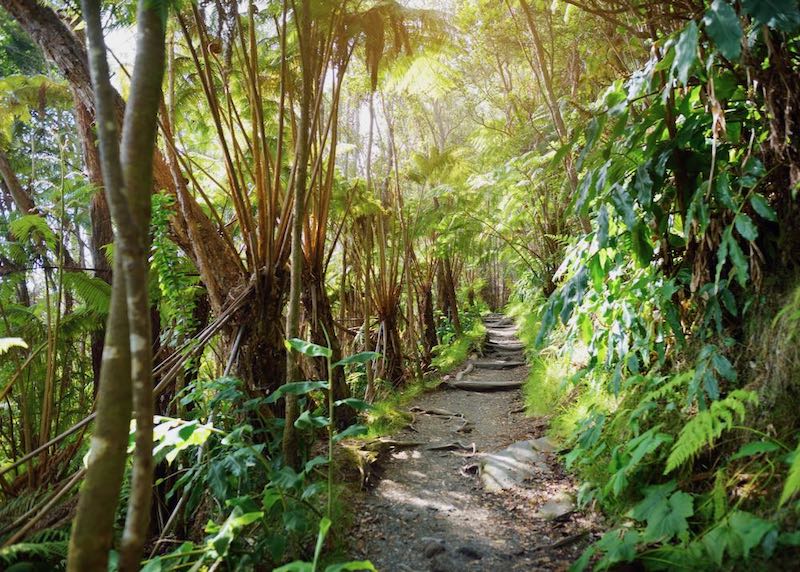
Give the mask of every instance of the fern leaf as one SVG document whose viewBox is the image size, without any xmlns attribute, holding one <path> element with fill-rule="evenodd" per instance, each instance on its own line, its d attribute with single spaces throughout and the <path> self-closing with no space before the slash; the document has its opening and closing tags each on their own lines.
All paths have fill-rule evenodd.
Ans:
<svg viewBox="0 0 800 572">
<path fill-rule="evenodd" d="M 49 562 L 55 562 L 64 560 L 67 556 L 68 544 L 68 540 L 58 540 L 56 541 L 34 542 L 20 543 L 8 546 L 0 549 L 0 562 L 8 566 L 18 562 L 23 562 L 28 559 L 34 559 Z"/>
<path fill-rule="evenodd" d="M 10 222 L 8 226 L 12 234 L 19 240 L 43 240 L 48 247 L 53 248 L 56 242 L 56 238 L 55 234 L 43 217 L 35 214 L 28 214 L 20 217 Z"/>
<path fill-rule="evenodd" d="M 93 277 L 83 272 L 70 272 L 64 274 L 64 283 L 68 287 L 84 302 L 87 308 L 103 315 L 107 314 L 109 310 L 111 293 L 111 286 L 101 279 Z"/>
<path fill-rule="evenodd" d="M 783 489 L 779 503 L 779 507 L 783 505 L 800 489 L 800 444 L 799 442 L 795 452 L 794 459 L 789 470 L 789 473 Z"/>
<path fill-rule="evenodd" d="M 745 403 L 757 403 L 757 397 L 755 393 L 741 390 L 736 390 L 723 400 L 713 402 L 710 408 L 700 412 L 683 427 L 668 459 L 664 474 L 669 473 L 697 455 L 702 450 L 713 445 L 723 432 L 732 428 L 735 423 L 737 415 L 741 422 L 746 414 Z M 800 469 L 798 478 L 800 482 Z"/>
</svg>

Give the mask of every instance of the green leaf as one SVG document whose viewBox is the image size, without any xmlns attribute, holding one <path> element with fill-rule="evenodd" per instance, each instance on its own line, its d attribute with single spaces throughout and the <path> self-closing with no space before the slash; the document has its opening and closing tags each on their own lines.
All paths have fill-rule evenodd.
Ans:
<svg viewBox="0 0 800 572">
<path fill-rule="evenodd" d="M 676 486 L 675 481 L 645 489 L 646 495 L 645 499 L 636 505 L 630 512 L 631 517 L 641 521 L 647 520 L 647 526 L 644 537 L 649 542 L 670 540 L 676 536 L 684 536 L 688 531 L 688 523 L 687 518 L 694 514 L 692 496 L 682 491 L 673 492 Z"/>
<path fill-rule="evenodd" d="M 739 213 L 734 220 L 735 227 L 739 234 L 748 241 L 754 241 L 758 235 L 758 229 L 749 216 L 743 213 Z"/>
<path fill-rule="evenodd" d="M 643 267 L 645 267 L 650 264 L 654 253 L 653 247 L 650 243 L 648 236 L 648 228 L 645 224 L 640 222 L 634 228 L 631 236 L 632 240 L 631 246 L 639 264 Z"/>
<path fill-rule="evenodd" d="M 794 459 L 790 467 L 788 476 L 784 485 L 780 500 L 778 505 L 783 506 L 800 488 L 800 444 L 799 442 L 796 451 L 795 449 Z"/>
<path fill-rule="evenodd" d="M 44 217 L 34 214 L 29 214 L 20 217 L 8 223 L 8 227 L 12 234 L 19 240 L 43 241 L 49 248 L 54 249 L 56 242 L 56 235 L 50 227 Z"/>
<path fill-rule="evenodd" d="M 342 366 L 358 363 L 358 364 L 365 363 L 381 358 L 381 353 L 370 351 L 366 352 L 361 352 L 344 358 L 333 364 L 333 367 Z"/>
<path fill-rule="evenodd" d="M 18 337 L 6 337 L 4 338 L 0 338 L 0 354 L 7 353 L 10 349 L 15 347 L 28 348 L 27 342 Z"/>
<path fill-rule="evenodd" d="M 293 338 L 285 341 L 286 348 L 289 350 L 293 350 L 309 357 L 321 357 L 330 358 L 332 354 L 332 349 L 303 340 L 297 338 Z"/>
<path fill-rule="evenodd" d="M 744 445 L 733 455 L 728 460 L 732 461 L 752 456 L 773 452 L 780 449 L 780 446 L 776 443 L 772 441 L 754 441 Z"/>
<path fill-rule="evenodd" d="M 320 522 L 317 540 L 314 553 L 313 568 L 316 570 L 322 550 L 325 539 L 332 524 L 331 520 L 327 517 L 323 517 Z"/>
<path fill-rule="evenodd" d="M 597 564 L 597 569 L 604 569 L 615 563 L 632 561 L 635 557 L 636 553 L 636 547 L 640 539 L 639 533 L 632 530 L 620 530 L 618 529 L 605 533 L 601 539 L 597 542 L 596 546 L 605 553 L 603 557 Z"/>
<path fill-rule="evenodd" d="M 602 248 L 608 245 L 609 227 L 609 220 L 607 207 L 604 203 L 600 208 L 598 212 L 596 225 L 597 227 L 597 235 L 598 245 Z"/>
<path fill-rule="evenodd" d="M 316 467 L 319 466 L 325 465 L 329 462 L 327 456 L 319 455 L 305 463 L 304 468 L 304 473 L 308 473 Z"/>
<path fill-rule="evenodd" d="M 678 79 L 682 84 L 686 85 L 692 68 L 697 60 L 697 48 L 699 35 L 697 25 L 693 20 L 684 30 L 680 35 L 675 46 L 675 57 L 672 67 L 672 75 Z"/>
<path fill-rule="evenodd" d="M 717 254 L 717 262 L 715 276 L 715 284 L 719 284 L 720 279 L 723 268 L 728 257 L 728 250 L 729 250 L 727 237 L 728 233 L 726 232 L 720 244 Z"/>
<path fill-rule="evenodd" d="M 633 201 L 627 189 L 620 185 L 615 185 L 611 193 L 611 200 L 615 208 L 620 216 L 624 221 L 628 229 L 632 230 L 636 223 L 636 216 L 633 207 Z"/>
<path fill-rule="evenodd" d="M 298 429 L 317 428 L 325 427 L 329 424 L 328 417 L 312 415 L 309 411 L 305 410 L 298 418 L 293 425 Z"/>
<path fill-rule="evenodd" d="M 715 352 L 712 356 L 711 360 L 715 370 L 724 378 L 729 381 L 735 381 L 737 377 L 737 372 L 729 360 L 721 354 Z"/>
<path fill-rule="evenodd" d="M 703 22 L 710 37 L 716 44 L 723 56 L 730 60 L 737 60 L 741 53 L 741 42 L 743 34 L 738 17 L 734 9 L 729 3 L 722 0 L 714 0 L 703 18 Z"/>
<path fill-rule="evenodd" d="M 772 207 L 763 196 L 755 192 L 750 199 L 750 203 L 758 215 L 765 219 L 773 222 L 777 222 L 777 215 Z"/>
<path fill-rule="evenodd" d="M 312 563 L 300 561 L 295 561 L 275 569 L 273 572 L 314 572 L 313 568 Z"/>
<path fill-rule="evenodd" d="M 706 550 L 718 567 L 722 564 L 725 552 L 729 554 L 732 560 L 740 560 L 747 559 L 752 551 L 768 533 L 776 529 L 775 524 L 757 517 L 745 511 L 735 510 L 717 526 L 707 533 L 702 542 Z"/>
<path fill-rule="evenodd" d="M 796 0 L 742 0 L 741 4 L 745 11 L 750 14 L 756 23 L 784 31 L 791 31 L 797 28 L 800 23 L 800 13 Z"/>
<path fill-rule="evenodd" d="M 736 240 L 733 238 L 731 233 L 727 233 L 726 238 L 728 242 L 728 247 L 730 256 L 736 275 L 737 280 L 743 288 L 747 283 L 749 275 L 749 266 L 747 258 Z"/>
<path fill-rule="evenodd" d="M 265 399 L 265 403 L 273 403 L 277 401 L 282 397 L 288 394 L 297 395 L 301 395 L 309 393 L 316 390 L 328 389 L 329 385 L 327 381 L 301 381 L 299 382 L 292 382 L 284 384 L 277 389 Z"/>
<path fill-rule="evenodd" d="M 337 434 L 333 437 L 334 442 L 338 442 L 344 439 L 349 437 L 363 435 L 367 433 L 368 429 L 365 425 L 356 424 L 348 427 L 343 431 Z"/>
<path fill-rule="evenodd" d="M 335 401 L 335 406 L 341 406 L 345 405 L 353 408 L 359 411 L 366 411 L 374 409 L 374 406 L 367 402 L 363 400 L 356 398 L 348 398 Z"/>
<path fill-rule="evenodd" d="M 352 561 L 350 562 L 330 565 L 325 568 L 325 572 L 359 571 L 374 572 L 378 571 L 370 561 Z"/>
</svg>

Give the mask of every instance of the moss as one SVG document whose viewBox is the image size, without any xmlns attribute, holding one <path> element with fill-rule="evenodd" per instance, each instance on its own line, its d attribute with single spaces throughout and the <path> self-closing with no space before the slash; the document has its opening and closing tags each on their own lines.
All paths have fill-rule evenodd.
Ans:
<svg viewBox="0 0 800 572">
<path fill-rule="evenodd" d="M 481 321 L 475 320 L 470 328 L 448 345 L 444 346 L 437 346 L 434 350 L 436 355 L 432 361 L 432 365 L 437 368 L 438 371 L 443 374 L 453 370 L 466 360 L 471 351 L 478 348 L 486 333 L 485 327 Z"/>
</svg>

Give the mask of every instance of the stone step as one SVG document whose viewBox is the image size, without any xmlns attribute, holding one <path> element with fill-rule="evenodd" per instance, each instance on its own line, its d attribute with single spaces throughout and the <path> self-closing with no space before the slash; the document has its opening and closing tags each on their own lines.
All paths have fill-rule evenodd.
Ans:
<svg viewBox="0 0 800 572">
<path fill-rule="evenodd" d="M 524 380 L 514 381 L 471 381 L 464 380 L 460 381 L 447 382 L 450 386 L 459 389 L 475 391 L 501 391 L 521 388 L 524 383 Z"/>
<path fill-rule="evenodd" d="M 512 341 L 504 341 L 492 340 L 490 339 L 485 345 L 485 349 L 490 350 L 520 351 L 524 349 L 524 344 L 516 340 Z"/>
<path fill-rule="evenodd" d="M 476 361 L 474 365 L 476 369 L 498 370 L 502 370 L 525 366 L 527 362 L 517 360 L 513 361 L 497 360 L 488 360 L 486 361 Z"/>
</svg>

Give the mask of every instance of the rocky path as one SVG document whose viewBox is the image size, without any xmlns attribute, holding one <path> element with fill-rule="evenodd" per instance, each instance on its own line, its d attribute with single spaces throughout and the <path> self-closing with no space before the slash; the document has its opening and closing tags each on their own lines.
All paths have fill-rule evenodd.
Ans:
<svg viewBox="0 0 800 572">
<path fill-rule="evenodd" d="M 565 475 L 549 441 L 543 437 L 548 421 L 525 417 L 519 387 L 528 373 L 513 322 L 500 315 L 490 315 L 485 319 L 488 333 L 484 356 L 470 361 L 465 374 L 452 379 L 441 390 L 423 395 L 409 406 L 415 422 L 393 438 L 401 442 L 420 442 L 420 446 L 395 449 L 382 468 L 382 479 L 356 502 L 356 522 L 351 534 L 352 552 L 357 557 L 370 559 L 381 572 L 453 572 L 465 570 L 505 571 L 564 570 L 578 557 L 596 529 L 592 519 L 573 510 L 574 483 Z"/>
</svg>

